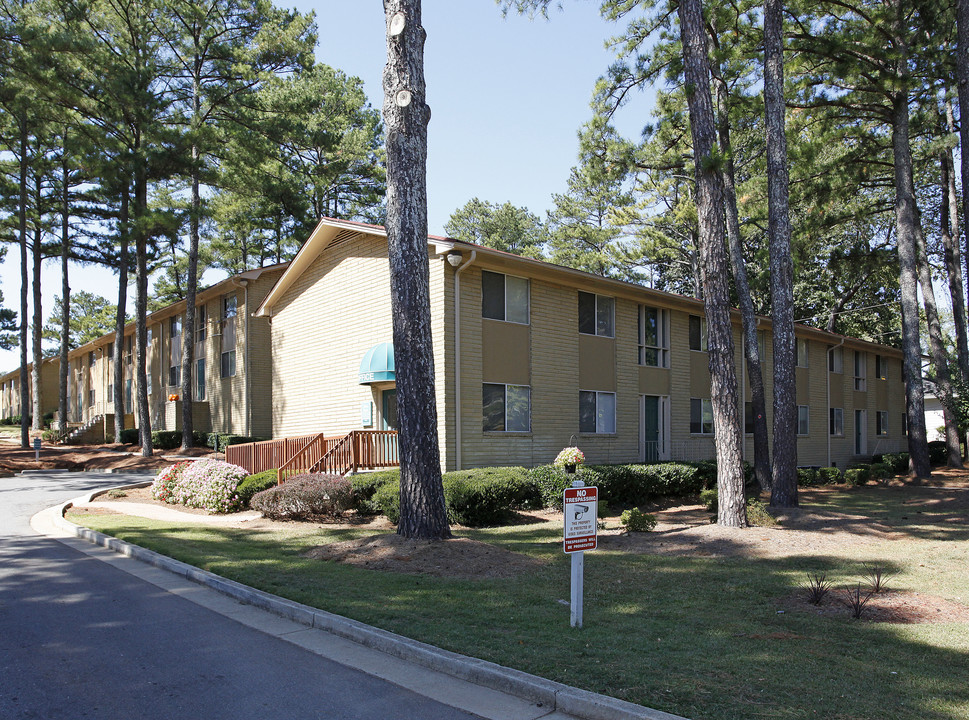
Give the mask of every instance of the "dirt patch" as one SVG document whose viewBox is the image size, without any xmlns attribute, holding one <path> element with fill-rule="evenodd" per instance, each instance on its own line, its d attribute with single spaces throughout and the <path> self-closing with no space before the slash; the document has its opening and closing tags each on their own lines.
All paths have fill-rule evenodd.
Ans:
<svg viewBox="0 0 969 720">
<path fill-rule="evenodd" d="M 863 609 L 859 621 L 903 624 L 969 622 L 969 607 L 929 594 L 906 591 L 889 590 L 871 595 Z M 779 600 L 780 612 L 800 612 L 835 618 L 852 618 L 852 611 L 848 603 L 845 589 L 831 589 L 819 605 L 812 604 L 808 599 L 807 589 Z M 862 588 L 861 599 L 865 599 L 866 591 Z"/>
<path fill-rule="evenodd" d="M 408 574 L 467 579 L 513 578 L 540 568 L 544 564 L 530 557 L 466 538 L 455 538 L 445 541 L 409 540 L 394 533 L 373 536 L 316 547 L 303 554 L 308 558 L 341 562 L 364 568 Z"/>
<path fill-rule="evenodd" d="M 115 471 L 157 469 L 171 465 L 173 461 L 161 456 L 202 457 L 225 458 L 222 454 L 214 453 L 208 448 L 193 448 L 185 453 L 180 450 L 155 450 L 152 457 L 142 457 L 140 445 L 111 444 L 78 446 L 51 446 L 43 444 L 37 460 L 34 449 L 21 449 L 19 442 L 0 442 L 0 471 L 10 474 L 30 470 L 42 470 L 57 469 L 73 471 L 93 471 L 110 469 Z"/>
</svg>

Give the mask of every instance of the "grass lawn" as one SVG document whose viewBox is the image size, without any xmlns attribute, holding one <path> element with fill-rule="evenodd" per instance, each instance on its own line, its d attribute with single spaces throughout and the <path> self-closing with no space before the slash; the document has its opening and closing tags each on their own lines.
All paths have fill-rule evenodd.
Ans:
<svg viewBox="0 0 969 720">
<path fill-rule="evenodd" d="M 969 530 L 966 510 L 933 505 L 933 493 L 943 489 L 867 487 L 809 495 L 808 507 L 872 517 L 892 530 L 891 539 L 848 544 L 834 552 L 766 558 L 598 551 L 586 554 L 584 629 L 569 628 L 569 560 L 561 551 L 561 523 L 549 522 L 457 533 L 544 560 L 543 569 L 516 579 L 468 581 L 374 571 L 300 557 L 307 548 L 373 531 L 294 523 L 273 531 L 173 525 L 126 516 L 74 513 L 71 520 L 267 591 L 452 650 L 694 719 L 785 718 L 950 720 L 969 717 L 969 622 L 884 623 L 794 608 L 788 599 L 807 583 L 807 573 L 822 572 L 838 586 L 855 585 L 872 563 L 894 574 L 888 587 L 969 605 Z"/>
</svg>

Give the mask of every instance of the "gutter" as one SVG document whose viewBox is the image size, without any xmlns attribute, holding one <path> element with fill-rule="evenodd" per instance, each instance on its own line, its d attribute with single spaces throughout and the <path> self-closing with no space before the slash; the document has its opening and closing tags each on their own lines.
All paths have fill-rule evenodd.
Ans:
<svg viewBox="0 0 969 720">
<path fill-rule="evenodd" d="M 461 336 L 460 332 L 461 324 L 460 312 L 461 308 L 460 281 L 460 274 L 476 261 L 477 250 L 472 249 L 470 258 L 458 267 L 456 269 L 454 277 L 454 320 L 455 354 L 454 366 L 455 370 L 455 393 L 456 399 L 455 424 L 455 439 L 456 447 L 455 452 L 456 470 L 462 470 L 462 420 L 461 409 L 462 405 L 461 386 Z M 455 257 L 449 253 L 446 258 Z"/>
</svg>

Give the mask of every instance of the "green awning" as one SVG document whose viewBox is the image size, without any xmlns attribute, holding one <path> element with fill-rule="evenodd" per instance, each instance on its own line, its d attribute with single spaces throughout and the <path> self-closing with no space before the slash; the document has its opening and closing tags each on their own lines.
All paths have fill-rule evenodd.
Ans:
<svg viewBox="0 0 969 720">
<path fill-rule="evenodd" d="M 361 361 L 359 368 L 359 384 L 368 384 L 379 382 L 395 381 L 395 370 L 394 351 L 392 343 L 379 343 L 368 350 Z"/>
</svg>

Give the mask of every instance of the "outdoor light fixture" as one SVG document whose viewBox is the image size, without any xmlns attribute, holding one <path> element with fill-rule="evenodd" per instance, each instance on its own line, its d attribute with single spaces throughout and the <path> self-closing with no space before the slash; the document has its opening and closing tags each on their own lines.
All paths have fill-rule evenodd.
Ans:
<svg viewBox="0 0 969 720">
<path fill-rule="evenodd" d="M 452 267 L 457 268 L 461 264 L 463 260 L 463 256 L 460 252 L 456 251 L 451 251 L 447 253 L 446 258 L 448 262 Z"/>
</svg>

